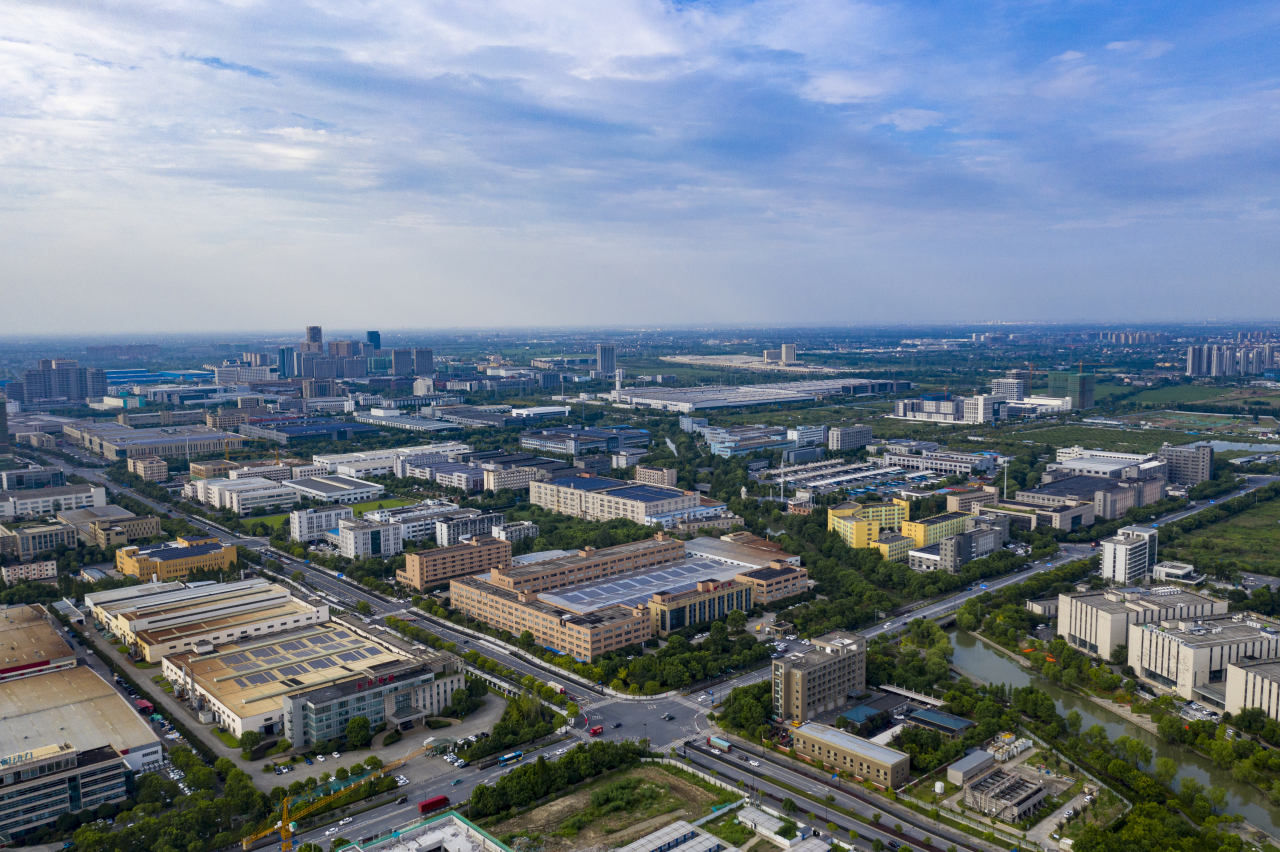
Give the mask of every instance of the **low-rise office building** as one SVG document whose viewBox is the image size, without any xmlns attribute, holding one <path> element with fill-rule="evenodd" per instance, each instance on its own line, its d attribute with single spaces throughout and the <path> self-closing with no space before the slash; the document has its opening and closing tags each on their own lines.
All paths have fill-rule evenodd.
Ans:
<svg viewBox="0 0 1280 852">
<path fill-rule="evenodd" d="M 993 504 L 999 501 L 999 495 L 998 490 L 989 490 L 983 488 L 947 494 L 947 513 L 972 513 L 987 505 Z"/>
<path fill-rule="evenodd" d="M 678 591 L 654 592 L 647 605 L 651 620 L 651 631 L 653 635 L 664 638 L 672 632 L 692 625 L 723 618 L 736 609 L 746 613 L 753 605 L 752 596 L 754 589 L 752 585 L 731 580 L 704 580 L 696 582 L 694 588 Z"/>
<path fill-rule="evenodd" d="M 636 481 L 643 484 L 664 486 L 674 488 L 677 484 L 677 470 L 673 468 L 661 468 L 643 465 L 636 465 L 635 476 Z"/>
<path fill-rule="evenodd" d="M 689 558 L 700 558 L 748 569 L 764 568 L 779 562 L 798 568 L 801 563 L 800 556 L 788 553 L 775 543 L 757 537 L 749 533 L 739 532 L 718 537 L 700 536 L 684 543 L 685 553 Z"/>
<path fill-rule="evenodd" d="M 793 747 L 798 755 L 803 755 L 823 766 L 842 771 L 885 788 L 899 788 L 909 780 L 910 756 L 903 752 L 877 744 L 830 726 L 809 722 L 802 725 L 792 733 Z"/>
<path fill-rule="evenodd" d="M 972 516 L 964 512 L 950 512 L 916 521 L 905 520 L 902 525 L 901 534 L 912 539 L 916 548 L 924 547 L 935 544 L 964 532 L 966 521 Z"/>
<path fill-rule="evenodd" d="M 80 541 L 103 548 L 121 546 L 141 540 L 162 535 L 163 531 L 160 519 L 152 516 L 140 517 L 119 506 L 109 505 L 99 508 L 71 510 L 58 513 L 59 520 L 75 527 Z"/>
<path fill-rule="evenodd" d="M 1156 454 L 1168 464 L 1168 482 L 1185 487 L 1191 487 L 1212 478 L 1213 472 L 1213 448 L 1208 444 L 1202 443 L 1184 446 L 1173 446 L 1166 443 Z"/>
<path fill-rule="evenodd" d="M 775 713 L 784 721 L 806 722 L 813 717 L 846 705 L 849 695 L 857 695 L 865 691 L 866 639 L 859 634 L 836 631 L 812 640 L 813 648 L 804 653 L 790 654 L 772 663 L 772 694 Z"/>
<path fill-rule="evenodd" d="M 529 538 L 536 538 L 541 533 L 538 525 L 530 521 L 520 521 L 494 525 L 491 529 L 491 537 L 514 543 Z"/>
<path fill-rule="evenodd" d="M 766 567 L 745 571 L 734 578 L 736 581 L 751 585 L 753 589 L 752 599 L 754 603 L 767 605 L 776 601 L 808 591 L 809 586 L 807 569 L 795 567 L 784 562 L 775 562 Z"/>
<path fill-rule="evenodd" d="M 1227 669 L 1230 664 L 1280 657 L 1280 622 L 1253 613 L 1238 612 L 1198 618 L 1167 619 L 1160 622 L 1130 625 L 1128 633 L 1128 661 L 1143 681 L 1173 692 L 1188 700 L 1199 699 L 1220 709 L 1225 708 Z"/>
<path fill-rule="evenodd" d="M 337 529 L 341 520 L 354 520 L 354 512 L 349 506 L 339 505 L 331 505 L 320 507 L 295 510 L 290 513 L 290 540 L 305 543 L 324 539 L 326 532 Z"/>
<path fill-rule="evenodd" d="M 473 576 L 486 572 L 497 573 L 511 569 L 511 542 L 489 536 L 476 536 L 463 543 L 406 554 L 404 568 L 397 571 L 397 582 L 421 592 L 428 588 L 437 586 L 458 577 Z"/>
<path fill-rule="evenodd" d="M 898 532 L 909 519 L 910 502 L 896 498 L 890 502 L 870 503 L 844 502 L 828 510 L 828 530 L 837 533 L 848 546 L 854 548 L 871 548 L 884 531 Z"/>
<path fill-rule="evenodd" d="M 1127 643 L 1130 626 L 1169 620 L 1196 619 L 1227 613 L 1228 602 L 1170 587 L 1149 590 L 1131 589 L 1065 594 L 1059 594 L 1057 607 L 1058 631 L 1072 647 L 1109 660 L 1116 648 Z"/>
<path fill-rule="evenodd" d="M 355 518 L 339 520 L 337 533 L 339 553 L 348 559 L 362 559 L 370 557 L 387 558 L 403 551 L 402 526 L 397 523 L 381 523 L 369 520 Z"/>
<path fill-rule="evenodd" d="M 686 543 L 661 533 L 650 539 L 599 549 L 588 547 L 567 556 L 520 565 L 509 565 L 495 569 L 488 580 L 493 584 L 506 590 L 542 592 L 566 586 L 590 582 L 681 560 L 686 556 Z"/>
<path fill-rule="evenodd" d="M 0 470 L 0 491 L 21 491 L 66 486 L 65 471 L 56 467 L 43 467 L 39 465 L 29 465 L 28 467 L 11 470 Z"/>
<path fill-rule="evenodd" d="M 505 515 L 500 512 L 492 512 L 488 513 L 473 509 L 463 509 L 456 512 L 438 517 L 435 521 L 435 541 L 441 547 L 447 547 L 460 543 L 465 539 L 476 536 L 489 535 L 493 527 L 505 524 Z"/>
<path fill-rule="evenodd" d="M 0 491 L 0 521 L 51 516 L 62 510 L 103 507 L 107 504 L 105 487 L 86 484 L 13 491 Z"/>
<path fill-rule="evenodd" d="M 1280 720 L 1280 659 L 1265 659 L 1253 661 L 1246 660 L 1228 663 L 1225 684 L 1225 710 L 1234 716 L 1247 709 L 1261 709 L 1268 718 Z"/>
<path fill-rule="evenodd" d="M 585 475 L 558 479 L 547 482 L 533 481 L 529 483 L 531 502 L 550 511 L 590 520 L 606 521 L 616 518 L 626 518 L 642 525 L 649 523 L 649 518 L 655 516 L 677 516 L 683 513 L 695 512 L 701 508 L 698 492 L 686 492 L 667 487 L 639 484 Z"/>
<path fill-rule="evenodd" d="M 365 512 L 364 517 L 368 520 L 399 523 L 403 527 L 402 535 L 405 540 L 417 540 L 434 539 L 436 530 L 435 523 L 437 519 L 454 514 L 460 511 L 458 504 L 443 500 L 426 500 L 415 505 L 376 510 Z"/>
<path fill-rule="evenodd" d="M 873 439 L 871 426 L 859 424 L 859 425 L 839 427 L 830 427 L 827 436 L 828 448 L 833 451 L 857 449 L 869 445 Z"/>
<path fill-rule="evenodd" d="M 1158 531 L 1155 527 L 1129 526 L 1120 529 L 1115 536 L 1102 540 L 1101 577 L 1118 584 L 1129 585 L 1141 584 L 1147 577 L 1158 560 Z"/>
<path fill-rule="evenodd" d="M 167 481 L 169 477 L 168 465 L 162 458 L 155 456 L 142 456 L 128 459 L 127 463 L 129 472 L 139 476 L 146 481 L 157 482 Z"/>
<path fill-rule="evenodd" d="M 24 562 L 29 562 L 42 553 L 51 552 L 60 546 L 72 548 L 76 547 L 78 535 L 75 528 L 68 524 L 32 524 L 0 526 L 0 556 L 12 557 Z"/>
<path fill-rule="evenodd" d="M 193 571 L 224 571 L 231 565 L 237 562 L 236 546 L 224 545 L 214 537 L 180 537 L 173 542 L 144 546 L 127 546 L 116 551 L 116 567 L 124 574 L 137 577 L 145 582 L 177 580 L 183 580 Z"/>
<path fill-rule="evenodd" d="M 57 578 L 57 562 L 52 560 L 20 563 L 0 567 L 0 576 L 6 584 L 53 579 Z"/>
</svg>

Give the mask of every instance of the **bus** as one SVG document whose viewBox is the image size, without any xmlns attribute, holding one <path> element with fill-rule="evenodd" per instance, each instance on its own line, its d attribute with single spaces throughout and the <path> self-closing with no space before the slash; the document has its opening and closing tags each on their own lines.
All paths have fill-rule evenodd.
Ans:
<svg viewBox="0 0 1280 852">
<path fill-rule="evenodd" d="M 520 761 L 523 757 L 523 751 L 517 751 L 500 757 L 498 761 L 498 766 L 505 766 Z"/>
</svg>

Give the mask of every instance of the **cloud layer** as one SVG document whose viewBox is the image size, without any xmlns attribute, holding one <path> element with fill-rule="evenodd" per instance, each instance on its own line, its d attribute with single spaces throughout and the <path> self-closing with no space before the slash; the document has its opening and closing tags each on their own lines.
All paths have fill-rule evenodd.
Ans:
<svg viewBox="0 0 1280 852">
<path fill-rule="evenodd" d="M 384 2 L 380 0 L 26 4 L 9 8 L 0 27 L 0 280 L 30 331 L 137 329 L 114 305 L 146 304 L 161 327 L 272 327 L 305 321 L 411 326 L 572 322 L 846 321 L 989 319 L 1200 318 L 1210 291 L 1214 316 L 1276 316 L 1277 145 L 1280 123 L 1273 5 L 1101 4 L 938 4 L 770 0 L 759 2 Z"/>
</svg>

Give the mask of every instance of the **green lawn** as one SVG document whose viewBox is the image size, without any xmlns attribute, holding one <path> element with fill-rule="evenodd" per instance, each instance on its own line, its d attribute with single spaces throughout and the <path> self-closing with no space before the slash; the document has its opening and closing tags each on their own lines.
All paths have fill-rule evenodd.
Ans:
<svg viewBox="0 0 1280 852">
<path fill-rule="evenodd" d="M 1186 385 L 1180 385 L 1146 390 L 1132 398 L 1133 402 L 1164 404 L 1179 402 L 1197 402 L 1222 397 L 1232 392 L 1233 388 L 1221 388 Z"/>
<path fill-rule="evenodd" d="M 1177 547 L 1161 548 L 1161 558 L 1190 562 L 1204 571 L 1219 561 L 1236 564 L 1239 569 L 1280 577 L 1280 500 L 1273 500 L 1229 519 L 1195 531 L 1181 540 Z"/>
<path fill-rule="evenodd" d="M 219 730 L 215 728 L 213 731 L 214 735 L 226 745 L 231 748 L 239 748 L 240 744 L 238 738 L 228 732 Z"/>
<path fill-rule="evenodd" d="M 409 505 L 413 505 L 421 501 L 416 499 L 396 498 L 386 498 L 368 502 L 355 504 L 349 504 L 357 516 L 361 515 L 363 512 L 375 510 L 382 508 L 392 508 Z"/>
</svg>

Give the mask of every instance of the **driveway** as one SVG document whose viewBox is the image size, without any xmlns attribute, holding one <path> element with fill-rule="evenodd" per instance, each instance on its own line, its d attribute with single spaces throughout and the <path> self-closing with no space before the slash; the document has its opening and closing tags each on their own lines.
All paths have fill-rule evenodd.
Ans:
<svg viewBox="0 0 1280 852">
<path fill-rule="evenodd" d="M 1082 791 L 1065 804 L 1040 821 L 1027 832 L 1028 839 L 1038 844 L 1044 849 L 1050 849 L 1056 846 L 1058 842 L 1051 838 L 1051 834 L 1057 831 L 1065 819 L 1065 815 L 1068 810 L 1074 810 L 1078 812 L 1083 803 L 1083 799 L 1086 794 Z"/>
</svg>

